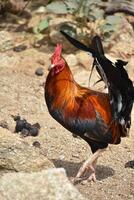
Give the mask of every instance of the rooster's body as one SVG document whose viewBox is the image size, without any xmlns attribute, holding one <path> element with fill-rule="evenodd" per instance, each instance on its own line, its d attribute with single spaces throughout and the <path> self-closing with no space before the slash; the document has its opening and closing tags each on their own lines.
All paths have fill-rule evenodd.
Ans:
<svg viewBox="0 0 134 200">
<path fill-rule="evenodd" d="M 107 61 L 103 55 L 103 61 L 101 57 L 97 57 L 99 54 L 98 49 L 97 52 L 94 56 L 96 62 L 98 72 L 102 78 L 108 86 L 109 92 L 108 94 L 92 90 L 81 86 L 76 83 L 66 61 L 64 59 L 61 54 L 62 49 L 61 45 L 57 45 L 57 46 L 51 60 L 52 66 L 47 78 L 45 86 L 45 96 L 46 102 L 49 112 L 53 118 L 57 121 L 64 127 L 71 132 L 79 136 L 85 140 L 90 146 L 93 153 L 91 159 L 87 160 L 84 164 L 80 169 L 76 177 L 80 178 L 88 168 L 91 170 L 91 175 L 88 180 L 95 179 L 95 172 L 94 168 L 98 157 L 103 150 L 107 147 L 109 143 L 114 144 L 120 143 L 120 139 L 128 134 L 128 129 L 130 128 L 131 118 L 130 116 L 132 108 L 133 100 L 133 95 L 131 95 L 133 88 L 132 84 L 125 70 L 121 67 L 122 72 L 125 78 L 122 80 L 126 79 L 127 89 L 117 88 L 119 84 L 113 84 L 116 78 L 117 74 L 113 72 L 113 80 L 110 76 L 109 66 L 102 68 L 103 63 L 111 62 L 109 60 Z M 123 92 L 128 100 L 131 100 L 128 105 L 124 99 Z M 130 93 L 130 95 L 125 92 L 128 91 L 128 84 L 132 90 Z M 120 101 L 119 96 L 121 99 Z"/>
</svg>

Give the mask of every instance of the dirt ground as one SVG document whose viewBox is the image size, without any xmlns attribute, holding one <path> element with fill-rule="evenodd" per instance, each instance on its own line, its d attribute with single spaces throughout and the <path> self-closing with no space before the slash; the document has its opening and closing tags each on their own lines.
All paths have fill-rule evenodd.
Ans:
<svg viewBox="0 0 134 200">
<path fill-rule="evenodd" d="M 40 133 L 38 137 L 25 137 L 22 139 L 30 145 L 35 141 L 39 141 L 41 145 L 41 149 L 44 155 L 54 162 L 55 167 L 64 167 L 69 177 L 75 176 L 83 161 L 90 157 L 91 153 L 90 147 L 86 143 L 86 142 L 79 138 L 74 138 L 71 133 L 66 130 L 49 115 L 45 102 L 44 95 L 44 89 L 40 86 L 46 79 L 48 72 L 48 68 L 50 64 L 50 58 L 54 49 L 53 46 L 49 46 L 45 45 L 41 48 L 34 48 L 31 44 L 33 41 L 29 33 L 25 34 L 24 31 L 18 30 L 19 31 L 9 30 L 14 23 L 9 24 L 3 36 L 0 30 L 0 121 L 7 121 L 10 131 L 14 134 L 15 123 L 11 115 L 19 115 L 30 123 L 34 123 L 38 122 L 41 126 Z M 75 185 L 82 194 L 84 196 L 88 199 L 93 200 L 134 200 L 134 109 L 132 115 L 132 124 L 130 132 L 130 137 L 122 139 L 121 145 L 110 145 L 104 153 L 99 159 L 96 171 L 97 175 L 97 183 L 91 182 L 84 184 L 80 183 Z M 134 71 L 133 67 L 134 59 L 133 60 L 134 50 L 131 40 L 129 31 L 124 33 L 124 28 L 120 31 L 125 34 L 120 38 L 127 42 L 119 45 L 114 42 L 116 45 L 111 48 L 111 56 L 115 57 L 119 57 L 122 59 L 127 59 L 131 64 L 128 70 L 131 78 L 134 82 Z M 89 72 L 78 64 L 73 66 L 70 66 L 75 78 L 77 82 L 84 86 L 88 86 Z M 27 50 L 16 52 L 9 48 L 9 50 L 1 51 L 1 41 L 8 37 L 9 33 L 9 42 L 10 40 L 10 35 L 14 45 L 23 44 L 27 45 Z M 38 67 L 42 67 L 44 71 L 44 76 L 36 76 L 35 71 Z M 94 84 L 96 79 L 96 75 L 94 75 L 92 80 Z M 1 30 L 3 30 L 6 24 L 1 24 Z M 66 20 L 64 16 L 61 20 L 59 16 L 60 21 Z M 130 40 L 131 48 L 126 39 Z M 99 90 L 104 88 L 97 86 Z M 57 19 L 54 19 L 58 24 Z M 33 18 L 33 25 L 35 21 Z M 20 26 L 22 22 L 20 19 Z"/>
<path fill-rule="evenodd" d="M 46 107 L 44 97 L 44 91 L 40 84 L 45 81 L 48 72 L 47 70 L 50 63 L 49 59 L 52 52 L 51 50 L 48 54 L 47 50 L 41 52 L 37 49 L 29 48 L 27 50 L 20 52 L 14 52 L 10 50 L 1 54 L 2 57 L 6 56 L 4 61 L 0 61 L 0 92 L 1 90 L 0 99 L 0 121 L 4 120 L 9 124 L 9 128 L 13 133 L 15 124 L 11 115 L 16 115 L 18 114 L 32 123 L 36 122 L 40 123 L 41 127 L 40 133 L 38 137 L 25 137 L 24 140 L 30 144 L 30 146 L 34 140 L 40 141 L 42 150 L 47 157 L 53 161 L 56 167 L 64 167 L 66 170 L 69 177 L 76 175 L 77 171 L 84 160 L 88 158 L 91 154 L 89 146 L 81 139 L 75 138 L 52 118 L 49 114 Z M 77 184 L 76 186 L 81 193 L 88 199 L 97 200 L 95 199 L 104 200 L 108 199 L 127 200 L 134 199 L 134 163 L 133 168 L 124 166 L 130 166 L 134 161 L 134 111 L 132 114 L 132 125 L 129 138 L 123 139 L 120 145 L 116 146 L 112 145 L 107 150 L 100 158 L 97 167 L 97 182 L 95 183 L 90 182 L 84 186 L 82 183 Z M 76 80 L 81 84 L 86 86 L 88 83 L 89 71 L 87 71 L 81 67 L 74 67 L 73 72 Z M 39 76 L 35 75 L 35 70 L 39 67 L 44 67 L 44 76 Z M 1 63 L 5 61 L 5 64 Z"/>
</svg>

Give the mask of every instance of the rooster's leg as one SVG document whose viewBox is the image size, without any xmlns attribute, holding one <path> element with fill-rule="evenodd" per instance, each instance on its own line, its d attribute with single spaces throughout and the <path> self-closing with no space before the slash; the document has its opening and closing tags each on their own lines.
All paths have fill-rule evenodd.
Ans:
<svg viewBox="0 0 134 200">
<path fill-rule="evenodd" d="M 96 181 L 95 168 L 97 161 L 98 157 L 106 150 L 104 149 L 99 149 L 90 157 L 92 158 L 90 158 L 84 162 L 82 166 L 79 170 L 76 176 L 77 177 L 75 177 L 73 182 L 77 182 L 75 181 L 82 179 L 81 177 L 87 172 L 89 172 L 87 171 L 91 172 L 90 176 L 88 177 L 87 177 L 86 181 L 92 181 L 90 180 Z"/>
</svg>

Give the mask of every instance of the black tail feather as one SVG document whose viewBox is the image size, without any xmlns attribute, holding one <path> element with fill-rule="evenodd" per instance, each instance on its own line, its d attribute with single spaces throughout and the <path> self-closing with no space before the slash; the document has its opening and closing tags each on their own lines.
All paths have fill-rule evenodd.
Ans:
<svg viewBox="0 0 134 200">
<path fill-rule="evenodd" d="M 95 54 L 94 50 L 88 47 L 82 43 L 68 35 L 68 34 L 61 30 L 60 33 L 61 31 L 62 35 L 64 35 L 65 38 L 73 45 L 77 48 L 84 51 L 89 52 L 93 54 Z"/>
<path fill-rule="evenodd" d="M 104 55 L 104 51 L 102 43 L 100 38 L 97 34 L 95 37 L 93 37 L 91 45 L 91 47 L 94 51 L 99 53 L 100 55 Z"/>
<path fill-rule="evenodd" d="M 94 58 L 96 57 L 96 51 L 95 51 L 97 48 L 96 44 L 97 44 L 95 40 L 98 40 L 99 43 L 99 40 L 101 44 L 101 42 L 99 36 L 96 36 L 92 41 L 91 47 L 92 48 L 88 47 L 74 38 L 73 38 L 66 33 L 64 31 L 60 30 L 61 34 L 73 45 L 77 48 L 83 51 L 85 51 L 89 53 L 91 53 Z M 94 67 L 97 67 L 97 63 L 95 59 L 94 60 L 93 64 L 92 66 L 90 75 L 89 80 L 89 84 L 91 79 L 91 78 Z M 98 45 L 98 53 L 99 51 L 104 54 L 103 47 L 101 49 Z M 99 76 L 100 74 L 98 70 Z"/>
<path fill-rule="evenodd" d="M 127 62 L 121 60 L 117 60 L 114 64 L 108 59 L 105 57 L 103 47 L 101 40 L 99 36 L 95 36 L 92 40 L 91 46 L 89 47 L 88 47 L 75 39 L 71 37 L 67 34 L 65 32 L 61 31 L 61 32 L 66 38 L 72 44 L 77 48 L 84 51 L 91 53 L 94 58 L 94 63 L 92 69 L 96 66 L 96 68 L 102 80 L 104 81 L 108 88 L 109 92 L 110 101 L 113 115 L 113 119 L 117 120 L 121 125 L 122 126 L 124 131 L 123 135 L 127 135 L 127 129 L 129 129 L 131 122 L 131 112 L 133 104 L 134 98 L 134 88 L 131 80 L 129 79 L 128 74 L 124 67 L 127 63 Z"/>
</svg>

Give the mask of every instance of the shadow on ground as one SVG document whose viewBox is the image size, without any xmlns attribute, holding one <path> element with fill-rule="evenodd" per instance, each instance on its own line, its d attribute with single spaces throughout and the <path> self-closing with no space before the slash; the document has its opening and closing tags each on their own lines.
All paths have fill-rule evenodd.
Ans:
<svg viewBox="0 0 134 200">
<path fill-rule="evenodd" d="M 83 163 L 84 162 L 76 163 L 67 161 L 52 159 L 52 163 L 53 162 L 56 168 L 61 167 L 65 168 L 66 172 L 68 177 L 75 177 L 79 169 Z M 114 175 L 115 171 L 111 167 L 102 165 L 97 165 L 96 170 L 96 176 L 97 180 L 102 180 Z"/>
</svg>

